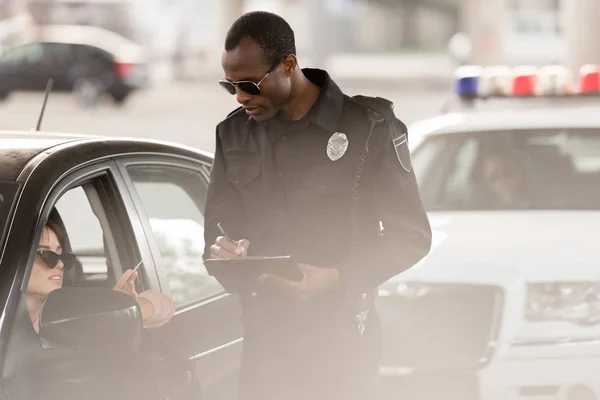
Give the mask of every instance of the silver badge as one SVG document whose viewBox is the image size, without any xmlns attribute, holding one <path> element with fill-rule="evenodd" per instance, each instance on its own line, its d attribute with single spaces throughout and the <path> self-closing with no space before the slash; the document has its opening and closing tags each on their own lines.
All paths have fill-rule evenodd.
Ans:
<svg viewBox="0 0 600 400">
<path fill-rule="evenodd" d="M 347 137 L 344 133 L 336 132 L 330 138 L 328 142 L 327 149 L 327 155 L 332 161 L 336 161 L 340 159 L 345 153 L 348 147 L 348 141 Z"/>
</svg>

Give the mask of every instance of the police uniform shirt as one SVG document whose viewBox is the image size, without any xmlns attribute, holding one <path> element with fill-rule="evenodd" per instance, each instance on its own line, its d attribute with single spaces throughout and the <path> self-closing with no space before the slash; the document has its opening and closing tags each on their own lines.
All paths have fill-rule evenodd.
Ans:
<svg viewBox="0 0 600 400">
<path fill-rule="evenodd" d="M 205 258 L 210 258 L 210 248 L 219 234 L 216 223 L 221 222 L 228 234 L 236 239 L 246 238 L 250 241 L 249 256 L 292 256 L 296 262 L 340 270 L 342 298 L 353 298 L 371 290 L 381 283 L 416 263 L 429 251 L 431 236 L 430 226 L 423 208 L 414 174 L 411 169 L 406 136 L 394 136 L 386 124 L 374 124 L 369 118 L 369 110 L 342 92 L 325 71 L 314 69 L 302 69 L 305 76 L 320 88 L 320 95 L 305 117 L 294 122 L 276 118 L 266 121 L 254 121 L 240 107 L 217 126 L 215 156 L 208 193 L 205 221 Z M 247 303 L 251 302 L 245 290 L 237 288 Z M 283 303 L 270 301 L 272 309 Z M 218 272 L 210 271 L 218 278 Z M 393 111 L 388 107 L 393 119 Z"/>
</svg>

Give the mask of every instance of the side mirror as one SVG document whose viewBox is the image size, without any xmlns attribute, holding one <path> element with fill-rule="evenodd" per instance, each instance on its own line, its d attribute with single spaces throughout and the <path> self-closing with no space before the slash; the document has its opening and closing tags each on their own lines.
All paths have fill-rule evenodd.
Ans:
<svg viewBox="0 0 600 400">
<path fill-rule="evenodd" d="M 142 328 L 142 319 L 140 307 L 133 298 L 124 293 L 109 289 L 68 287 L 55 290 L 48 295 L 41 309 L 39 321 L 39 335 L 45 347 L 58 348 L 81 348 L 85 349 L 138 347 Z"/>
</svg>

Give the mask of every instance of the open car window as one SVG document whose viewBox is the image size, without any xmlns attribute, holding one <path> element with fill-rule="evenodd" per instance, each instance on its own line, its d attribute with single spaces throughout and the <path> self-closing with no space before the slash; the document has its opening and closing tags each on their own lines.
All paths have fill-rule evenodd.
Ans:
<svg viewBox="0 0 600 400">
<path fill-rule="evenodd" d="M 413 162 L 425 207 L 429 210 L 518 210 L 526 209 L 600 210 L 600 131 L 585 129 L 553 129 L 549 130 L 522 130 L 495 132 L 480 132 L 430 136 L 413 154 Z"/>
<path fill-rule="evenodd" d="M 72 189 L 65 193 L 57 202 L 56 207 L 62 218 L 70 241 L 73 253 L 77 256 L 77 264 L 74 273 L 78 278 L 72 285 L 81 286 L 109 287 L 115 280 L 114 271 L 109 272 L 107 256 L 107 248 L 102 227 L 91 206 L 84 189 L 80 186 Z"/>
</svg>

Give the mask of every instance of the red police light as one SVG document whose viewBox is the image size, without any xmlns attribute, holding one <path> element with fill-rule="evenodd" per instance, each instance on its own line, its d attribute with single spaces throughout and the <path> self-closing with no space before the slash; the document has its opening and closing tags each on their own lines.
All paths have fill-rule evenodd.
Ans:
<svg viewBox="0 0 600 400">
<path fill-rule="evenodd" d="M 587 64 L 581 67 L 580 72 L 580 93 L 585 94 L 600 93 L 600 66 Z"/>
<path fill-rule="evenodd" d="M 531 96 L 535 95 L 537 72 L 535 68 L 525 67 L 521 67 L 514 70 L 514 74 L 512 88 L 512 94 L 515 96 Z"/>
</svg>

